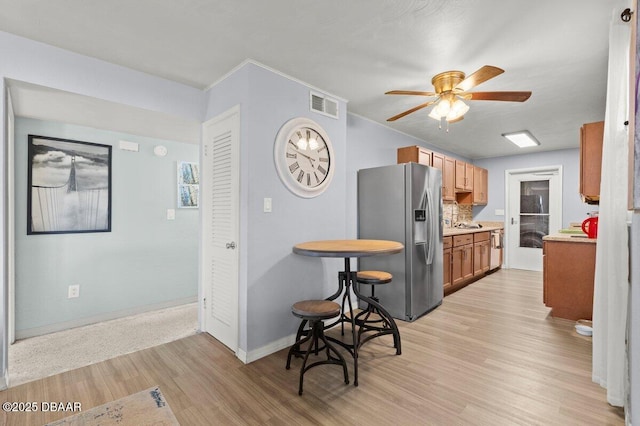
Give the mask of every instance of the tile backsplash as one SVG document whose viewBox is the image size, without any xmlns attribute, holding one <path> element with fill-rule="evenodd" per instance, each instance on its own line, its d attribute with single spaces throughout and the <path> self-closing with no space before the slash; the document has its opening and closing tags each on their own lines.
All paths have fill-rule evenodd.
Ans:
<svg viewBox="0 0 640 426">
<path fill-rule="evenodd" d="M 444 227 L 452 227 L 454 223 L 459 222 L 468 222 L 472 221 L 472 213 L 473 205 L 460 205 L 456 203 L 448 202 L 450 203 L 445 202 L 443 205 L 443 211 Z"/>
</svg>

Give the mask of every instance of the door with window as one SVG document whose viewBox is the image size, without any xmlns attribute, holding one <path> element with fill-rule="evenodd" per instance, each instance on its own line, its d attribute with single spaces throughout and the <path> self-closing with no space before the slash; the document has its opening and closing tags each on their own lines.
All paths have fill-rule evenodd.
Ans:
<svg viewBox="0 0 640 426">
<path fill-rule="evenodd" d="M 507 268 L 511 268 L 538 271 L 542 270 L 542 240 L 544 236 L 557 232 L 561 228 L 562 220 L 562 195 L 561 166 L 545 169 L 521 171 L 507 171 L 507 187 L 508 205 L 506 229 L 507 246 L 505 255 Z"/>
</svg>

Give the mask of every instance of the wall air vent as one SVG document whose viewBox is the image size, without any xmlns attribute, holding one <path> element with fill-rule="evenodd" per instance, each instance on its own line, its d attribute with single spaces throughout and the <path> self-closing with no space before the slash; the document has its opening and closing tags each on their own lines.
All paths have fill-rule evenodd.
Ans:
<svg viewBox="0 0 640 426">
<path fill-rule="evenodd" d="M 310 92 L 310 109 L 314 111 L 330 117 L 338 119 L 339 112 L 338 105 L 338 101 L 327 97 L 323 95 L 318 93 Z"/>
</svg>

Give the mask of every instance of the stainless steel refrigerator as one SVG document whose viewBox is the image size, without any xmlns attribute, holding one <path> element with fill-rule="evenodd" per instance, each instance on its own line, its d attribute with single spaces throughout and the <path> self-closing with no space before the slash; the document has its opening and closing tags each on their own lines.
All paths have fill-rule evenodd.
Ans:
<svg viewBox="0 0 640 426">
<path fill-rule="evenodd" d="M 441 304 L 443 297 L 443 248 L 442 225 L 442 176 L 440 170 L 415 163 L 402 164 L 358 170 L 358 238 L 391 240 L 402 242 L 405 246 L 405 251 L 394 255 L 365 257 L 359 259 L 358 270 L 382 270 L 393 274 L 393 281 L 388 284 L 375 286 L 375 295 L 394 318 L 412 322 Z M 371 285 L 361 285 L 360 291 L 371 296 Z"/>
</svg>

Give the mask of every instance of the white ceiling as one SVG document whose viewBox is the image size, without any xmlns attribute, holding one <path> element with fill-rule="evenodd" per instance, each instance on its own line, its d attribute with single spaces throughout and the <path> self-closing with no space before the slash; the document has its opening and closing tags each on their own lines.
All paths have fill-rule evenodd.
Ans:
<svg viewBox="0 0 640 426">
<path fill-rule="evenodd" d="M 614 6 L 625 1 L 581 0 L 349 0 L 240 0 L 74 0 L 52 1 L 30 0 L 0 0 L 0 30 L 204 89 L 212 85 L 248 57 L 348 101 L 349 111 L 472 159 L 577 147 L 580 124 L 604 119 L 609 26 Z M 530 90 L 534 93 L 526 103 L 472 101 L 463 121 L 451 125 L 448 132 L 427 116 L 429 107 L 390 124 L 385 119 L 423 102 L 425 98 L 383 95 L 391 89 L 432 91 L 431 76 L 446 70 L 460 70 L 469 74 L 484 65 L 503 67 L 505 73 L 475 88 L 479 91 L 502 90 Z M 542 144 L 525 151 L 510 145 L 500 134 L 528 128 Z"/>
</svg>

